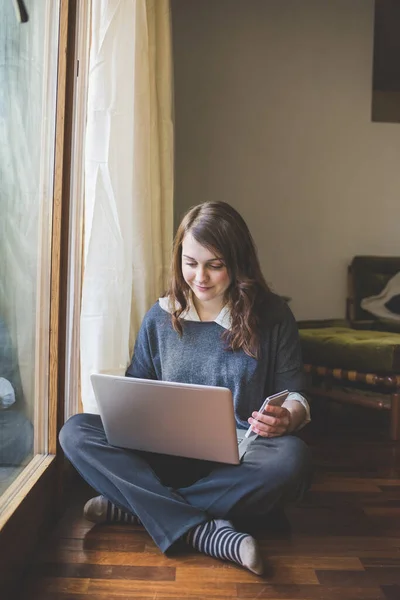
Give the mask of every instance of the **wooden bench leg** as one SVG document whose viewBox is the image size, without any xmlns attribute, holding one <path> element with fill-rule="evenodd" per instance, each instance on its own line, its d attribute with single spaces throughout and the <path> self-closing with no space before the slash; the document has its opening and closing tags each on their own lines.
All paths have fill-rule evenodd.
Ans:
<svg viewBox="0 0 400 600">
<path fill-rule="evenodd" d="M 392 440 L 397 441 L 400 439 L 400 393 L 392 393 L 391 396 L 391 405 L 390 428 L 390 436 Z"/>
</svg>

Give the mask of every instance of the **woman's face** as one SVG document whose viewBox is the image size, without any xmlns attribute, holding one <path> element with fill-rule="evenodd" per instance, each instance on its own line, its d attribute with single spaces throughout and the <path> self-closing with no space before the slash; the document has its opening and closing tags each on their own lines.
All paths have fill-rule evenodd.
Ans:
<svg viewBox="0 0 400 600">
<path fill-rule="evenodd" d="M 195 298 L 201 307 L 217 311 L 221 310 L 225 302 L 225 294 L 230 284 L 230 280 L 224 259 L 213 251 L 208 249 L 195 240 L 190 232 L 185 235 L 182 245 L 182 271 L 184 279 L 193 292 Z"/>
</svg>

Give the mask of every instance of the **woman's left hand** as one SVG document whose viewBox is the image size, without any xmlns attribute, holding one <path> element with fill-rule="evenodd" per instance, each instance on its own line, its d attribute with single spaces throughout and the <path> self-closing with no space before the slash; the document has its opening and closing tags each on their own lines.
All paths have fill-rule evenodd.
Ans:
<svg viewBox="0 0 400 600">
<path fill-rule="evenodd" d="M 261 413 L 254 411 L 248 421 L 251 426 L 254 432 L 263 437 L 278 437 L 287 434 L 291 428 L 291 414 L 287 408 L 269 405 L 266 412 Z"/>
</svg>

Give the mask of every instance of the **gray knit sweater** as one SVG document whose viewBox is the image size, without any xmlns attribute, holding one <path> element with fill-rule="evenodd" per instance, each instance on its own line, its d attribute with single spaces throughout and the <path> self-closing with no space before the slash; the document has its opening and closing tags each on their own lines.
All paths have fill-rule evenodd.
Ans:
<svg viewBox="0 0 400 600">
<path fill-rule="evenodd" d="M 170 314 L 160 307 L 158 302 L 149 310 L 144 319 L 137 338 L 131 363 L 126 372 L 127 376 L 140 378 L 227 387 L 232 391 L 236 423 L 239 428 L 248 428 L 247 420 L 253 411 L 259 409 L 265 397 L 279 391 L 286 389 L 292 392 L 300 392 L 303 387 L 301 352 L 297 327 L 293 314 L 285 302 L 278 296 L 272 295 L 268 305 L 268 318 L 262 332 L 261 356 L 258 360 L 251 357 L 241 350 L 237 351 L 225 350 L 226 346 L 221 337 L 225 329 L 215 322 L 183 321 L 183 336 L 179 336 L 172 327 Z"/>
</svg>

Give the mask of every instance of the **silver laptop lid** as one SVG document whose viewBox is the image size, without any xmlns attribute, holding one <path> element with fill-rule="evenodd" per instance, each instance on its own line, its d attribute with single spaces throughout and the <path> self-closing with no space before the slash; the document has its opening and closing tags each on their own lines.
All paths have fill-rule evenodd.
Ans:
<svg viewBox="0 0 400 600">
<path fill-rule="evenodd" d="M 92 374 L 91 379 L 100 414 L 108 441 L 112 445 L 127 448 L 232 464 L 238 464 L 239 460 L 232 394 L 228 388 L 141 379 L 103 374 Z"/>
</svg>

